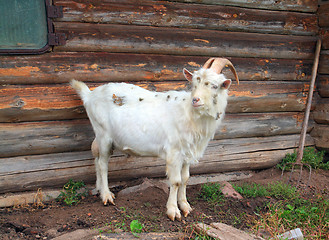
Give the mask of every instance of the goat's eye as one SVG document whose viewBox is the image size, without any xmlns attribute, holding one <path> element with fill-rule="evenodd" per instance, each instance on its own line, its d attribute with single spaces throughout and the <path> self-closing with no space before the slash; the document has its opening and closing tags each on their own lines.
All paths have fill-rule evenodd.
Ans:
<svg viewBox="0 0 329 240">
<path fill-rule="evenodd" d="M 212 85 L 213 90 L 214 89 L 217 89 L 219 87 L 216 85 Z"/>
<path fill-rule="evenodd" d="M 200 77 L 197 77 L 197 80 L 200 84 L 201 78 Z"/>
<path fill-rule="evenodd" d="M 209 84 L 209 82 L 205 82 L 205 86 L 208 86 Z"/>
</svg>

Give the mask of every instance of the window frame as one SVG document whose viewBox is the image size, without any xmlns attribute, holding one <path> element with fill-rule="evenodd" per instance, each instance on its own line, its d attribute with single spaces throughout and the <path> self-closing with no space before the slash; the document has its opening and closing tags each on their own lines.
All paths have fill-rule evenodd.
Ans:
<svg viewBox="0 0 329 240">
<path fill-rule="evenodd" d="M 30 54 L 41 54 L 45 53 L 53 46 L 60 45 L 64 45 L 65 43 L 65 34 L 61 33 L 56 34 L 55 31 L 52 18 L 59 18 L 63 17 L 63 10 L 62 6 L 58 6 L 52 5 L 51 0 L 44 0 L 46 13 L 47 35 L 47 43 L 44 47 L 37 49 L 0 49 L 0 55 L 9 55 Z"/>
</svg>

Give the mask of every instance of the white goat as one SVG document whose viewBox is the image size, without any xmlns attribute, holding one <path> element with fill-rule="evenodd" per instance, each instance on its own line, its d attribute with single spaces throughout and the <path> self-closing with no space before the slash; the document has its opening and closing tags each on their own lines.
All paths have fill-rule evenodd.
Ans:
<svg viewBox="0 0 329 240">
<path fill-rule="evenodd" d="M 214 136 L 216 129 L 223 119 L 228 97 L 228 89 L 231 83 L 221 72 L 225 65 L 230 68 L 239 84 L 238 77 L 232 64 L 229 60 L 222 58 L 210 58 L 201 69 L 192 73 L 185 69 L 183 71 L 185 78 L 192 83 L 192 92 L 182 91 L 152 92 L 131 84 L 121 83 L 111 83 L 98 87 L 92 91 L 82 82 L 71 80 L 71 86 L 80 94 L 95 133 L 95 139 L 92 145 L 92 151 L 95 158 L 96 174 L 96 188 L 100 193 L 104 206 L 110 201 L 113 205 L 114 194 L 108 189 L 108 160 L 114 148 L 132 155 L 160 157 L 166 161 L 166 172 L 170 185 L 170 192 L 167 204 L 167 215 L 172 220 L 181 219 L 180 208 L 185 218 L 192 209 L 186 199 L 186 185 L 189 178 L 189 168 L 191 163 L 197 163 L 202 156 L 209 142 Z"/>
</svg>

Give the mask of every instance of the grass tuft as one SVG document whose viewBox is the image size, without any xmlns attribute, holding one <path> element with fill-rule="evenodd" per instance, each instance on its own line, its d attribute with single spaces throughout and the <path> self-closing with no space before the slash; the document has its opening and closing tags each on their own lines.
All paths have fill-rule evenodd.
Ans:
<svg viewBox="0 0 329 240">
<path fill-rule="evenodd" d="M 329 162 L 324 163 L 324 159 L 325 151 L 317 151 L 315 148 L 311 147 L 306 147 L 304 150 L 303 154 L 302 163 L 309 164 L 312 168 L 313 169 L 320 169 L 329 170 Z M 295 152 L 291 154 L 287 154 L 277 166 L 280 170 L 291 170 L 292 165 L 288 163 L 296 163 L 297 154 L 296 150 Z"/>
</svg>

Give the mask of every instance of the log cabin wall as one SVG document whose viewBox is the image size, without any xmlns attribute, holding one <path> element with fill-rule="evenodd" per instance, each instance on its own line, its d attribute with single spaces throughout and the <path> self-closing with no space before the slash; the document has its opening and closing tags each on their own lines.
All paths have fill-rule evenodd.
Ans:
<svg viewBox="0 0 329 240">
<path fill-rule="evenodd" d="M 322 48 L 320 58 L 320 67 L 318 73 L 317 85 L 320 98 L 317 104 L 313 113 L 316 124 L 312 132 L 312 136 L 314 137 L 316 146 L 321 149 L 325 149 L 329 153 L 329 1 L 321 1 L 318 11 L 319 23 L 320 31 L 320 35 L 322 39 Z"/>
<path fill-rule="evenodd" d="M 128 82 L 153 90 L 162 91 L 188 88 L 181 69 L 197 70 L 210 56 L 221 56 L 229 58 L 235 66 L 241 81 L 239 87 L 234 82 L 230 89 L 230 97 L 225 121 L 210 144 L 200 164 L 193 167 L 191 173 L 195 174 L 265 168 L 275 165 L 285 154 L 294 150 L 298 144 L 310 78 L 318 29 L 317 0 L 255 1 L 227 0 L 223 1 L 205 0 L 155 1 L 146 0 L 134 1 L 122 0 L 118 1 L 56 0 L 53 4 L 63 6 L 64 16 L 54 22 L 55 31 L 65 33 L 67 38 L 66 45 L 55 47 L 49 53 L 37 55 L 0 56 L 0 193 L 37 189 L 41 187 L 61 186 L 71 178 L 92 183 L 96 178 L 90 148 L 94 135 L 80 99 L 67 83 L 73 78 L 86 82 L 92 88 L 108 82 Z M 139 177 L 165 177 L 165 161 L 153 158 L 134 158 L 116 153 L 109 163 L 109 180 L 121 180 Z M 322 83 L 328 87 L 326 55 L 322 55 L 320 70 Z M 313 139 L 308 134 L 306 145 L 314 145 Z M 232 79 L 231 73 L 225 70 L 226 75 Z M 311 120 L 309 132 L 313 125 Z"/>
</svg>

